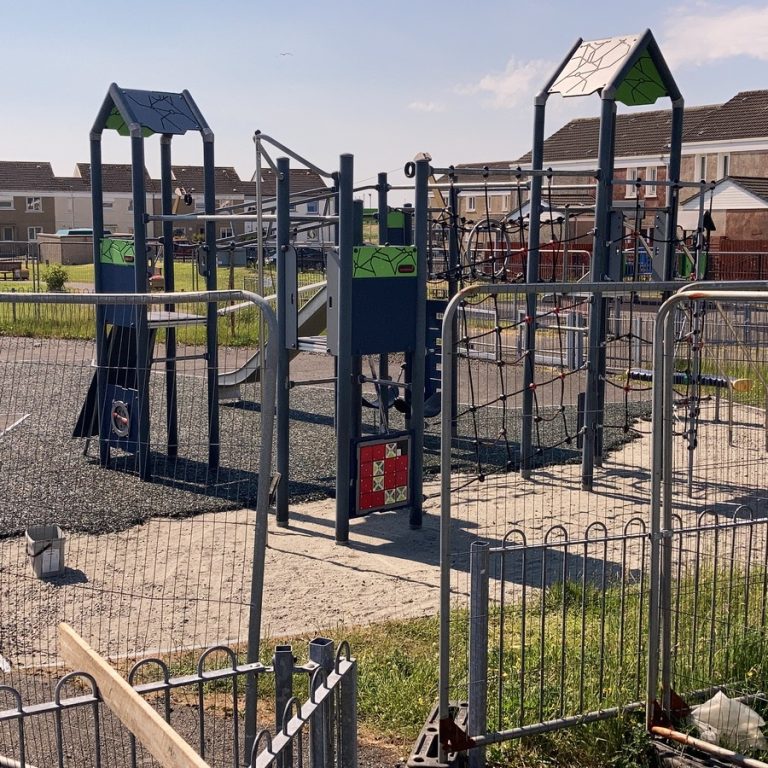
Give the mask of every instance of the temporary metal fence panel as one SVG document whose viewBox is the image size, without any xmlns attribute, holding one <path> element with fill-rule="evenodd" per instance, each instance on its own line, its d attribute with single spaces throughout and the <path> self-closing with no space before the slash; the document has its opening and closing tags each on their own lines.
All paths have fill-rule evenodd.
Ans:
<svg viewBox="0 0 768 768">
<path fill-rule="evenodd" d="M 491 552 L 489 663 L 493 665 L 488 726 L 498 733 L 643 700 L 644 665 L 638 668 L 636 652 L 622 660 L 625 688 L 597 691 L 579 670 L 592 668 L 581 652 L 582 635 L 600 626 L 601 609 L 593 604 L 595 568 L 602 556 L 597 539 L 621 536 L 631 521 L 639 521 L 624 545 L 633 564 L 631 577 L 615 564 L 623 562 L 619 551 L 603 575 L 613 594 L 631 593 L 633 602 L 648 601 L 648 584 L 635 577 L 649 553 L 643 531 L 650 517 L 650 392 L 647 384 L 628 377 L 628 361 L 633 353 L 639 362 L 650 360 L 650 341 L 636 336 L 637 321 L 654 311 L 647 302 L 667 286 L 548 283 L 536 285 L 485 285 L 464 290 L 447 308 L 443 326 L 443 402 L 455 391 L 455 414 L 443 410 L 441 454 L 441 712 L 468 700 L 468 626 L 471 543 L 486 542 Z M 614 357 L 623 365 L 607 366 L 603 382 L 602 451 L 592 465 L 595 493 L 583 489 L 582 449 L 584 434 L 583 397 L 589 378 L 587 328 L 590 305 L 604 295 L 608 304 L 623 299 L 622 328 L 607 326 L 603 348 L 607 364 Z M 624 643 L 626 654 L 642 645 L 637 609 L 625 614 L 625 631 L 635 644 Z M 571 578 L 586 557 L 587 584 L 572 589 Z M 560 670 L 569 677 L 569 692 L 555 694 Z M 521 671 L 519 639 L 522 630 L 527 638 L 525 670 Z M 536 317 L 526 313 L 526 293 L 536 294 Z M 529 328 L 535 328 L 535 353 L 529 347 Z M 546 665 L 537 671 L 535 660 L 543 654 Z M 582 542 L 589 537 L 586 555 Z M 580 614 L 581 595 L 586 601 Z"/>
<path fill-rule="evenodd" d="M 652 443 L 651 411 L 661 414 L 659 352 L 652 354 L 652 326 L 666 284 L 633 284 L 619 311 L 608 313 L 604 343 L 601 411 L 602 447 L 594 452 L 592 491 L 586 489 L 579 440 L 587 435 L 577 407 L 589 373 L 539 356 L 543 349 L 566 357 L 564 318 L 602 295 L 615 305 L 623 287 L 586 284 L 579 286 L 537 286 L 536 318 L 518 315 L 522 295 L 534 286 L 484 286 L 466 290 L 449 305 L 443 325 L 443 398 L 455 389 L 456 410 L 443 413 L 441 459 L 441 615 L 440 718 L 469 703 L 468 728 L 479 745 L 608 717 L 643 706 L 659 658 L 666 691 L 670 690 L 677 648 L 669 636 L 672 617 L 689 612 L 690 595 L 671 594 L 672 574 L 687 575 L 680 584 L 701 583 L 701 573 L 713 571 L 717 551 L 728 573 L 719 579 L 732 596 L 709 609 L 706 620 L 724 623 L 716 633 L 716 649 L 747 626 L 746 636 L 764 635 L 765 565 L 760 565 L 766 526 L 760 520 L 728 532 L 723 522 L 695 533 L 699 514 L 708 510 L 738 518 L 749 503 L 764 517 L 766 436 L 765 375 L 762 312 L 732 303 L 691 301 L 669 320 L 668 372 L 676 383 L 665 398 L 665 451 L 661 452 L 661 431 Z M 737 672 L 723 663 L 695 679 L 685 666 L 686 688 L 725 685 Z M 654 486 L 664 475 L 666 497 L 674 500 L 675 525 L 660 522 Z M 518 341 L 520 325 L 536 325 L 536 358 Z M 729 600 L 748 593 L 750 607 L 728 613 Z M 526 473 L 524 412 L 530 407 L 530 440 Z M 660 472 L 652 459 L 674 455 L 676 463 Z M 706 642 L 701 623 L 694 631 L 697 646 Z M 485 547 L 488 567 L 473 568 Z M 659 590 L 659 573 L 667 575 L 666 590 Z M 471 592 L 481 596 L 474 606 L 467 600 Z"/>
<path fill-rule="evenodd" d="M 211 766 L 247 766 L 253 768 L 305 766 L 309 768 L 357 768 L 356 662 L 345 642 L 335 652 L 329 640 L 320 637 L 310 642 L 308 656 L 299 664 L 291 646 L 278 646 L 270 663 L 240 663 L 238 649 L 217 645 L 199 653 L 178 654 L 166 662 L 148 657 L 124 668 L 128 681 Z M 51 700 L 36 700 L 25 687 L 0 686 L 0 764 L 29 768 L 46 765 L 93 765 L 109 768 L 155 765 L 149 753 L 103 704 L 97 687 L 87 673 L 74 672 L 58 678 L 50 671 Z M 244 698 L 247 690 L 254 691 L 258 702 L 248 723 Z"/>
<path fill-rule="evenodd" d="M 652 570 L 659 577 L 658 618 L 650 627 L 651 664 L 648 703 L 657 699 L 668 714 L 675 715 L 676 692 L 693 705 L 722 689 L 727 695 L 752 699 L 758 709 L 765 706 L 768 678 L 765 652 L 768 609 L 768 543 L 766 536 L 768 449 L 768 346 L 768 292 L 709 290 L 704 284 L 672 297 L 660 308 L 655 336 L 654 403 L 654 426 L 652 528 L 658 532 L 658 556 Z"/>
<path fill-rule="evenodd" d="M 209 462 L 209 404 L 219 394 L 206 387 L 210 366 L 218 363 L 218 371 L 238 370 L 259 351 L 258 328 L 265 327 L 265 340 L 276 333 L 275 315 L 262 298 L 238 290 L 213 293 L 109 296 L 88 294 L 0 294 L 0 666 L 3 683 L 22 691 L 26 702 L 36 703 L 54 695 L 45 670 L 59 662 L 56 625 L 66 620 L 101 654 L 113 660 L 140 658 L 149 653 L 164 659 L 180 651 L 225 642 L 257 646 L 261 609 L 261 586 L 271 474 L 276 371 L 274 345 L 266 345 L 262 381 L 244 381 L 240 401 L 218 403 L 220 445 L 218 465 Z M 136 455 L 115 437 L 108 468 L 100 466 L 96 379 L 103 373 L 128 391 L 132 380 L 148 376 L 150 482 L 141 479 Z M 153 363 L 148 370 L 136 365 L 133 350 L 118 351 L 99 369 L 94 340 L 95 317 L 102 308 L 117 305 L 149 312 Z M 205 314 L 210 304 L 220 308 L 218 361 L 210 361 L 205 354 Z M 59 526 L 64 535 L 54 564 L 50 545 L 29 544 L 40 526 Z M 178 439 L 173 442 L 167 407 L 170 398 L 176 407 Z M 233 303 L 240 304 L 233 327 L 228 314 Z M 37 559 L 49 578 L 35 577 Z M 169 385 L 168 371 L 175 369 L 175 388 Z M 172 330 L 177 344 L 174 355 L 169 345 Z"/>
</svg>

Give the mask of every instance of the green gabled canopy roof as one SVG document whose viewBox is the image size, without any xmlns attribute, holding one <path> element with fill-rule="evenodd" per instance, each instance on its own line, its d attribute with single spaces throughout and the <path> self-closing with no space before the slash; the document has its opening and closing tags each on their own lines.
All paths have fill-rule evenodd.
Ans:
<svg viewBox="0 0 768 768">
<path fill-rule="evenodd" d="M 650 30 L 641 35 L 625 36 L 581 42 L 567 61 L 555 81 L 549 88 L 549 93 L 559 93 L 565 97 L 580 96 L 610 90 L 615 100 L 629 106 L 649 105 L 655 103 L 658 98 L 668 96 L 676 98 L 677 89 Z"/>
</svg>

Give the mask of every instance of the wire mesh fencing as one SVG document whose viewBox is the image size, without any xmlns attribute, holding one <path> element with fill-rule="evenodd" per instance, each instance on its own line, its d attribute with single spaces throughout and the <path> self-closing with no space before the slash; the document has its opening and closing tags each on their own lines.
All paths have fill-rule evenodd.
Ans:
<svg viewBox="0 0 768 768">
<path fill-rule="evenodd" d="M 56 625 L 66 620 L 101 654 L 115 660 L 137 658 L 149 653 L 165 658 L 181 651 L 227 641 L 244 649 L 260 617 L 259 558 L 259 528 L 265 529 L 270 485 L 275 383 L 274 350 L 259 350 L 258 326 L 274 333 L 274 315 L 260 298 L 237 291 L 156 296 L 0 295 L 0 634 L 0 659 L 5 684 L 24 691 L 26 702 L 53 697 L 51 678 L 41 672 L 59 663 Z M 238 302 L 242 326 L 251 341 L 230 347 L 224 325 L 232 302 Z M 218 376 L 240 371 L 243 391 L 239 401 L 218 402 Z M 221 330 L 211 356 L 206 344 L 206 320 Z M 261 359 L 263 376 L 254 376 L 254 361 Z M 136 322 L 117 324 L 121 312 Z"/>
<path fill-rule="evenodd" d="M 455 402 L 442 419 L 441 717 L 468 704 L 468 733 L 480 745 L 604 718 L 669 700 L 673 689 L 688 694 L 724 686 L 743 696 L 766 690 L 761 652 L 765 629 L 765 477 L 766 455 L 765 318 L 761 301 L 744 302 L 692 292 L 668 315 L 666 348 L 659 341 L 660 286 L 630 286 L 619 307 L 620 287 L 593 291 L 594 286 L 538 288 L 535 304 L 525 300 L 530 287 L 477 287 L 460 294 L 446 314 L 443 337 L 443 395 Z M 590 415 L 583 393 L 597 378 L 597 392 Z M 588 339 L 583 361 L 571 351 L 584 334 Z M 597 347 L 590 332 L 595 321 L 604 325 Z M 598 428 L 589 435 L 590 416 Z M 755 650 L 741 655 L 739 645 Z"/>
<path fill-rule="evenodd" d="M 654 409 L 659 415 L 654 424 L 654 478 L 652 506 L 657 517 L 653 527 L 670 533 L 661 539 L 658 568 L 660 586 L 658 635 L 650 634 L 652 667 L 649 679 L 649 702 L 657 696 L 663 712 L 673 719 L 718 691 L 747 703 L 765 716 L 768 681 L 765 661 L 768 549 L 766 526 L 766 461 L 768 457 L 766 353 L 765 344 L 768 327 L 768 298 L 764 293 L 690 289 L 672 298 L 660 313 L 656 334 L 657 357 L 655 371 Z"/>
</svg>

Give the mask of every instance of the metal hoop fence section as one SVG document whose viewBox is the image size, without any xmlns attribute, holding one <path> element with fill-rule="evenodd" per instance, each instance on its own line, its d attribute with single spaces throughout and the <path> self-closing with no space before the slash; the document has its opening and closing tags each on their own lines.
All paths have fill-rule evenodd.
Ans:
<svg viewBox="0 0 768 768">
<path fill-rule="evenodd" d="M 257 768 L 295 766 L 353 768 L 357 766 L 356 690 L 358 669 L 346 642 L 335 652 L 329 640 L 318 638 L 311 641 L 301 664 L 295 658 L 292 646 L 279 646 L 269 664 L 258 662 L 238 663 L 238 650 L 225 646 L 212 646 L 200 654 L 181 654 L 168 663 L 156 658 L 145 658 L 125 669 L 128 681 L 209 765 Z M 31 703 L 25 694 L 12 686 L 0 686 L 0 757 L 2 764 L 30 768 L 45 765 L 96 765 L 102 768 L 148 765 L 152 757 L 103 703 L 98 689 L 89 674 L 74 672 L 57 679 L 52 676 L 53 694 L 50 700 Z M 258 691 L 257 706 L 249 716 L 244 700 L 247 689 Z M 258 734 L 248 741 L 249 731 Z"/>
</svg>

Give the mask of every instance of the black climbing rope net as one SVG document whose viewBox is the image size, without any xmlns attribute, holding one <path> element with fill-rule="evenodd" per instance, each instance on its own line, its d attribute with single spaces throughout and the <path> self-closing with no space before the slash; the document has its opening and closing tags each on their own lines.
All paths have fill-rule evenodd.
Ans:
<svg viewBox="0 0 768 768">
<path fill-rule="evenodd" d="M 489 473 L 517 471 L 525 458 L 528 465 L 543 465 L 575 460 L 578 455 L 576 444 L 579 430 L 573 393 L 578 387 L 571 381 L 584 371 L 584 365 L 569 366 L 566 335 L 575 332 L 572 318 L 587 311 L 588 298 L 556 294 L 543 295 L 535 317 L 530 317 L 521 308 L 523 295 L 503 294 L 486 294 L 466 299 L 459 308 L 457 346 L 459 361 L 459 406 L 455 415 L 456 430 L 460 461 L 467 475 L 467 483 L 485 480 Z M 523 395 L 527 388 L 532 396 L 530 414 L 532 439 L 529 446 L 522 445 Z M 524 343 L 525 329 L 534 324 L 541 340 L 536 361 Z"/>
</svg>

